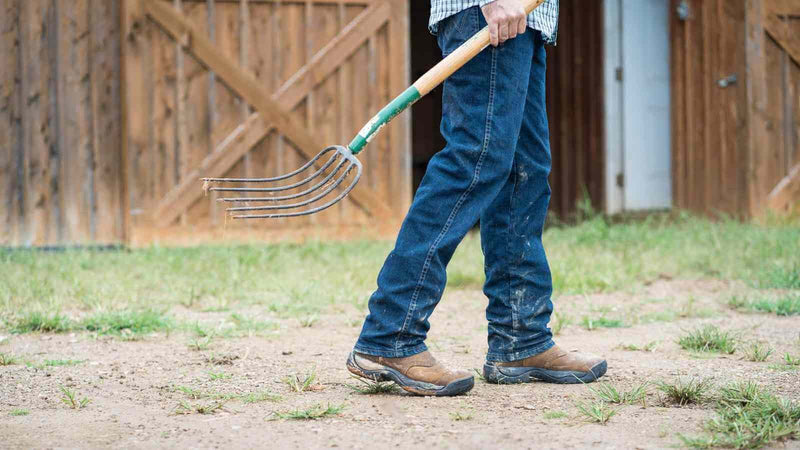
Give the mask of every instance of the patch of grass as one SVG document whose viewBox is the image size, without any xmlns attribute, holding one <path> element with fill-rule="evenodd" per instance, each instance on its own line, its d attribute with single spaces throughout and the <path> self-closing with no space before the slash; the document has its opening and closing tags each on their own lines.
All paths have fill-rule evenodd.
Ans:
<svg viewBox="0 0 800 450">
<path fill-rule="evenodd" d="M 149 309 L 142 310 L 127 310 L 104 312 L 98 312 L 84 319 L 80 323 L 80 327 L 87 331 L 103 334 L 123 335 L 128 334 L 138 335 L 161 331 L 170 330 L 173 326 L 172 320 L 162 312 Z"/>
<path fill-rule="evenodd" d="M 345 404 L 335 405 L 328 404 L 325 408 L 320 404 L 318 404 L 306 409 L 300 409 L 284 412 L 275 412 L 274 416 L 279 419 L 288 420 L 315 420 L 327 417 L 339 415 L 345 408 Z"/>
<path fill-rule="evenodd" d="M 692 351 L 705 352 L 711 352 L 729 354 L 733 354 L 736 350 L 738 343 L 737 337 L 730 331 L 724 331 L 713 325 L 708 325 L 689 331 L 687 334 L 679 338 L 678 343 L 683 349 Z"/>
<path fill-rule="evenodd" d="M 793 371 L 800 370 L 800 357 L 794 357 L 787 353 L 783 357 L 783 363 L 779 364 L 774 364 L 769 366 L 770 369 L 784 371 Z"/>
<path fill-rule="evenodd" d="M 757 362 L 762 362 L 766 361 L 769 356 L 773 353 L 773 349 L 767 345 L 759 342 L 753 342 L 749 343 L 743 350 L 745 357 L 748 361 Z"/>
<path fill-rule="evenodd" d="M 716 416 L 706 423 L 706 435 L 692 437 L 679 435 L 684 445 L 694 448 L 726 447 L 731 448 L 760 448 L 773 442 L 800 437 L 800 404 L 776 396 L 755 383 L 748 381 L 741 381 L 722 388 L 716 409 Z"/>
<path fill-rule="evenodd" d="M 264 321 L 245 317 L 237 313 L 233 313 L 230 317 L 235 326 L 235 330 L 240 334 L 251 336 L 257 335 L 269 330 L 273 330 L 277 328 L 277 323 L 268 321 Z"/>
<path fill-rule="evenodd" d="M 589 390 L 594 393 L 597 398 L 604 403 L 617 404 L 627 404 L 640 403 L 645 404 L 646 398 L 648 391 L 650 385 L 646 382 L 642 383 L 627 391 L 620 391 L 611 384 L 602 382 L 594 386 L 589 386 Z"/>
<path fill-rule="evenodd" d="M 473 413 L 460 411 L 456 411 L 454 412 L 450 412 L 449 415 L 452 421 L 467 421 L 472 420 L 474 417 Z"/>
<path fill-rule="evenodd" d="M 665 394 L 668 402 L 682 406 L 693 404 L 702 404 L 709 400 L 709 394 L 713 386 L 710 380 L 706 379 L 686 378 L 678 378 L 670 383 L 661 381 L 657 385 L 657 389 Z"/>
<path fill-rule="evenodd" d="M 786 294 L 778 298 L 764 298 L 754 301 L 751 306 L 756 311 L 772 313 L 781 316 L 791 316 L 800 315 L 800 294 Z"/>
<path fill-rule="evenodd" d="M 283 382 L 294 392 L 303 392 L 309 389 L 313 385 L 316 380 L 316 370 L 312 368 L 312 370 L 302 377 L 298 374 L 294 374 L 290 375 L 283 379 Z"/>
<path fill-rule="evenodd" d="M 30 412 L 29 410 L 25 409 L 15 409 L 11 411 L 10 411 L 9 415 L 14 416 L 27 416 Z"/>
<path fill-rule="evenodd" d="M 72 409 L 78 410 L 86 407 L 90 402 L 90 398 L 84 397 L 79 399 L 79 394 L 73 390 L 66 387 L 59 385 L 60 389 L 63 395 L 61 399 L 62 402 Z"/>
<path fill-rule="evenodd" d="M 567 417 L 567 413 L 562 411 L 548 411 L 543 414 L 543 418 L 549 420 L 551 420 L 563 418 Z"/>
<path fill-rule="evenodd" d="M 553 335 L 560 335 L 564 328 L 572 323 L 572 318 L 567 315 L 563 313 L 558 312 L 554 312 L 551 318 L 551 330 Z"/>
<path fill-rule="evenodd" d="M 223 408 L 224 404 L 223 402 L 214 402 L 207 404 L 194 404 L 184 401 L 180 401 L 174 412 L 176 414 L 183 415 L 197 413 L 197 414 L 206 415 L 213 414 L 217 411 Z"/>
<path fill-rule="evenodd" d="M 281 396 L 267 391 L 257 391 L 248 393 L 241 396 L 238 398 L 244 403 L 249 404 L 263 402 L 265 401 L 274 402 L 280 401 L 282 398 Z"/>
<path fill-rule="evenodd" d="M 347 384 L 346 386 L 355 392 L 362 395 L 367 395 L 386 394 L 399 392 L 400 388 L 392 382 L 378 382 L 367 380 L 357 376 L 351 375 L 352 378 L 360 382 L 363 385 L 355 385 Z"/>
<path fill-rule="evenodd" d="M 311 314 L 313 315 L 309 315 L 299 318 L 298 320 L 300 324 L 301 327 L 305 328 L 309 328 L 314 326 L 318 320 L 320 318 L 315 314 Z"/>
<path fill-rule="evenodd" d="M 646 344 L 642 346 L 635 344 L 621 344 L 617 347 L 623 350 L 632 351 L 655 352 L 660 345 L 661 341 L 651 341 Z"/>
<path fill-rule="evenodd" d="M 75 324 L 66 316 L 59 313 L 55 313 L 49 314 L 37 311 L 26 313 L 14 320 L 11 327 L 11 331 L 18 334 L 34 332 L 51 333 L 61 333 L 71 331 L 75 328 Z"/>
<path fill-rule="evenodd" d="M 216 372 L 208 371 L 209 381 L 227 380 L 231 378 L 233 377 L 231 376 L 233 375 L 222 372 Z"/>
<path fill-rule="evenodd" d="M 760 271 L 758 278 L 753 283 L 755 287 L 765 289 L 800 289 L 800 263 L 795 262 L 788 267 L 780 266 L 776 261 L 775 265 L 764 268 Z M 795 252 L 798 246 L 795 243 Z"/>
<path fill-rule="evenodd" d="M 54 367 L 73 366 L 85 363 L 86 360 L 57 359 L 56 359 L 54 360 L 46 360 L 40 363 L 36 363 L 28 361 L 25 364 L 29 367 L 40 369 L 47 367 Z"/>
<path fill-rule="evenodd" d="M 18 358 L 12 354 L 0 352 L 0 366 L 8 366 L 18 364 L 19 360 L 19 358 Z"/>
<path fill-rule="evenodd" d="M 607 423 L 617 412 L 617 410 L 611 407 L 606 403 L 602 401 L 586 402 L 576 400 L 575 405 L 580 415 L 584 417 L 588 421 L 603 424 Z"/>
<path fill-rule="evenodd" d="M 202 337 L 195 337 L 191 339 L 188 344 L 189 349 L 195 351 L 204 351 L 209 349 L 213 339 L 214 335 L 210 335 Z"/>
<path fill-rule="evenodd" d="M 745 311 L 770 313 L 780 316 L 791 316 L 800 315 L 800 294 L 794 293 L 787 293 L 777 297 L 773 296 L 764 296 L 754 299 L 749 299 L 744 297 L 732 296 L 728 301 L 728 306 L 734 309 Z"/>
<path fill-rule="evenodd" d="M 621 320 L 615 319 L 609 319 L 603 316 L 595 318 L 584 316 L 581 323 L 583 327 L 590 331 L 599 328 L 619 328 L 627 326 Z"/>
</svg>

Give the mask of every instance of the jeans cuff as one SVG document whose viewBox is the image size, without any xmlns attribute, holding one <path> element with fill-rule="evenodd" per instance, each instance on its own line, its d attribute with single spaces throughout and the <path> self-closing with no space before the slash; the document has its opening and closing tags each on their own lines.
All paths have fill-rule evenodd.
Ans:
<svg viewBox="0 0 800 450">
<path fill-rule="evenodd" d="M 412 347 L 406 347 L 401 349 L 395 350 L 378 349 L 369 347 L 359 343 L 357 343 L 354 348 L 355 352 L 379 357 L 392 358 L 399 358 L 411 356 L 421 353 L 428 350 L 427 346 L 423 343 Z"/>
<path fill-rule="evenodd" d="M 487 362 L 510 362 L 519 360 L 542 353 L 552 348 L 555 344 L 552 339 L 549 339 L 541 344 L 523 351 L 521 351 L 510 353 L 488 353 L 486 358 Z"/>
</svg>

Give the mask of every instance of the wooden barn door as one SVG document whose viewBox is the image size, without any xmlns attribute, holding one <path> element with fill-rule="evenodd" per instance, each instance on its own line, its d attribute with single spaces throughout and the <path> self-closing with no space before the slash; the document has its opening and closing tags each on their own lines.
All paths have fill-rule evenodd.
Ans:
<svg viewBox="0 0 800 450">
<path fill-rule="evenodd" d="M 752 88 L 749 92 L 751 108 L 751 151 L 752 171 L 750 191 L 751 212 L 758 215 L 768 208 L 777 212 L 785 212 L 800 206 L 800 2 L 793 0 L 765 0 L 750 5 L 747 35 L 754 41 L 748 48 L 748 67 Z"/>
<path fill-rule="evenodd" d="M 205 198 L 198 179 L 203 176 L 263 177 L 285 173 L 297 167 L 328 145 L 346 144 L 377 110 L 408 85 L 407 54 L 407 0 L 125 0 L 123 17 L 128 174 L 134 245 L 156 241 L 189 242 L 222 239 L 269 239 L 283 231 L 360 229 L 378 224 L 395 223 L 410 203 L 410 165 L 407 133 L 408 117 L 399 118 L 374 140 L 361 159 L 365 167 L 365 177 L 345 202 L 318 215 L 295 219 L 224 224 L 224 213 L 211 195 Z"/>
<path fill-rule="evenodd" d="M 758 216 L 768 208 L 782 212 L 800 201 L 800 66 L 800 2 L 792 0 L 672 0 L 672 37 L 673 143 L 672 151 L 674 203 L 676 207 L 713 215 L 721 212 L 736 216 Z"/>
</svg>

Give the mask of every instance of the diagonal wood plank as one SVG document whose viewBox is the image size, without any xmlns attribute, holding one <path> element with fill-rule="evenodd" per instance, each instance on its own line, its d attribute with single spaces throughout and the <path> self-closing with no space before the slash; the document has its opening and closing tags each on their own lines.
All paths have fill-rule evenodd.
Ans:
<svg viewBox="0 0 800 450">
<path fill-rule="evenodd" d="M 257 83 L 252 75 L 239 67 L 231 60 L 217 51 L 206 37 L 196 32 L 190 22 L 169 6 L 153 0 L 143 0 L 146 12 L 169 33 L 234 90 L 264 115 L 264 121 L 259 113 L 252 114 L 243 125 L 237 128 L 217 146 L 216 150 L 164 197 L 155 208 L 153 216 L 159 225 L 168 225 L 203 195 L 197 188 L 195 174 L 218 176 L 223 174 L 274 128 L 278 128 L 287 138 L 298 146 L 301 153 L 309 157 L 323 148 L 308 133 L 289 118 L 288 111 L 294 108 L 311 89 L 333 71 L 373 33 L 389 19 L 390 8 L 385 2 L 371 6 L 358 16 L 288 81 L 270 99 Z M 369 191 L 353 191 L 349 197 L 370 215 L 378 217 L 389 217 L 392 211 Z"/>
<path fill-rule="evenodd" d="M 767 32 L 786 52 L 799 66 L 800 64 L 800 38 L 794 34 L 788 23 L 780 19 L 776 14 L 765 14 L 764 28 Z"/>
<path fill-rule="evenodd" d="M 767 203 L 770 209 L 777 212 L 788 212 L 796 204 L 800 203 L 800 164 L 796 164 L 789 174 L 781 180 L 767 197 Z"/>
</svg>

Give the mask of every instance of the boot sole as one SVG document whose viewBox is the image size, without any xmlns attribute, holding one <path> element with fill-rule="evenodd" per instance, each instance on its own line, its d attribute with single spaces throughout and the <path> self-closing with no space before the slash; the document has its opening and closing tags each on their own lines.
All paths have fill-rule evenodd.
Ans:
<svg viewBox="0 0 800 450">
<path fill-rule="evenodd" d="M 607 370 L 607 363 L 605 360 L 592 367 L 589 372 L 577 371 L 561 371 L 530 367 L 506 367 L 498 366 L 492 363 L 486 363 L 483 369 L 484 377 L 487 382 L 498 384 L 507 384 L 528 383 L 536 380 L 553 383 L 564 384 L 590 383 L 595 381 L 605 374 Z"/>
<path fill-rule="evenodd" d="M 358 376 L 377 382 L 391 381 L 407 392 L 417 395 L 424 396 L 453 396 L 462 394 L 471 390 L 474 385 L 474 377 L 465 378 L 451 382 L 445 386 L 441 386 L 411 379 L 394 369 L 386 366 L 379 370 L 370 370 L 360 367 L 354 359 L 354 353 L 351 353 L 348 357 L 346 365 L 349 371 Z"/>
</svg>

